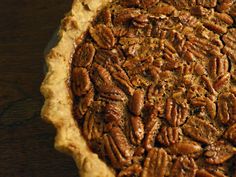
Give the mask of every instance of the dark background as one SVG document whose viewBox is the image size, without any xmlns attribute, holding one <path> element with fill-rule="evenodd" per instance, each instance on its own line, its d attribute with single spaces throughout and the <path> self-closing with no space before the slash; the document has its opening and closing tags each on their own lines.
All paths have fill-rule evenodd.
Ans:
<svg viewBox="0 0 236 177">
<path fill-rule="evenodd" d="M 77 171 L 73 160 L 69 157 L 56 151 L 53 146 L 55 133 L 54 128 L 41 120 L 40 115 L 40 110 L 43 103 L 43 99 L 39 92 L 39 88 L 43 78 L 43 63 L 44 65 L 43 51 L 64 15 L 71 8 L 72 0 L 0 0 L 0 177 L 77 177 Z"/>
</svg>

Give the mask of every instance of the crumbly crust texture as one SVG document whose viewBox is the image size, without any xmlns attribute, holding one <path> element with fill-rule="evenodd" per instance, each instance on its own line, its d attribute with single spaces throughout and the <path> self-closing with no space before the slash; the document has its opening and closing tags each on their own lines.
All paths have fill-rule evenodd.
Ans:
<svg viewBox="0 0 236 177">
<path fill-rule="evenodd" d="M 81 177 L 110 177 L 114 176 L 114 172 L 102 161 L 99 159 L 97 154 L 91 152 L 86 143 L 86 142 L 81 134 L 76 122 L 73 117 L 72 110 L 73 105 L 70 90 L 68 86 L 70 75 L 71 56 L 76 46 L 75 41 L 79 42 L 79 40 L 87 29 L 97 12 L 109 2 L 109 0 L 75 0 L 72 5 L 72 9 L 63 20 L 58 34 L 59 38 L 59 42 L 57 44 L 49 53 L 46 57 L 47 68 L 48 70 L 45 78 L 41 86 L 41 92 L 45 98 L 45 102 L 41 114 L 44 119 L 54 125 L 57 130 L 57 135 L 55 139 L 55 148 L 60 151 L 70 154 L 74 159 L 77 165 Z"/>
</svg>

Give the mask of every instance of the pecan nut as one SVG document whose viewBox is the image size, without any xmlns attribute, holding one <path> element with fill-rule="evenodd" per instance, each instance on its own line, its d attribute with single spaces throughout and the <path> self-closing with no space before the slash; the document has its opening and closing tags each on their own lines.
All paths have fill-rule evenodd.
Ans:
<svg viewBox="0 0 236 177">
<path fill-rule="evenodd" d="M 124 134 L 120 128 L 116 127 L 115 127 L 111 130 L 110 134 L 105 134 L 104 137 L 104 144 L 106 152 L 108 156 L 115 168 L 119 169 L 126 165 L 129 165 L 131 161 L 131 159 L 133 155 L 133 151 L 126 138 Z"/>
<path fill-rule="evenodd" d="M 110 74 L 105 68 L 98 64 L 93 64 L 93 69 L 91 75 L 92 79 L 94 82 L 94 83 L 98 89 L 104 85 L 111 85 L 113 84 L 111 75 Z"/>
<path fill-rule="evenodd" d="M 180 126 L 180 125 L 184 124 L 185 120 L 186 120 L 189 113 L 188 108 L 177 104 L 173 99 L 169 98 L 166 101 L 166 118 L 169 123 L 173 126 Z"/>
<path fill-rule="evenodd" d="M 184 142 L 179 142 L 174 144 L 169 147 L 167 151 L 171 154 L 178 155 L 187 155 L 192 157 L 199 156 L 202 152 L 202 147 L 197 143 L 193 141 L 182 141 Z"/>
<path fill-rule="evenodd" d="M 84 137 L 88 140 L 93 140 L 101 137 L 103 133 L 103 125 L 96 119 L 99 119 L 95 116 L 97 116 L 95 112 L 91 110 L 90 111 L 86 111 L 88 112 L 86 113 L 84 122 L 83 127 L 83 133 Z"/>
<path fill-rule="evenodd" d="M 224 137 L 236 145 L 236 123 L 234 124 L 227 129 L 224 135 Z"/>
<path fill-rule="evenodd" d="M 100 24 L 98 25 L 93 28 L 92 26 L 89 30 L 90 34 L 92 37 L 101 48 L 108 49 L 112 48 L 115 44 L 115 38 L 113 34 L 111 29 L 104 25 Z"/>
<path fill-rule="evenodd" d="M 147 26 L 149 22 L 148 16 L 143 14 L 139 15 L 138 16 L 133 18 L 132 22 L 134 26 L 139 28 L 143 28 Z"/>
<path fill-rule="evenodd" d="M 113 78 L 124 91 L 126 93 L 130 95 L 133 95 L 134 91 L 134 89 L 132 83 L 131 83 L 129 78 L 126 73 L 120 66 L 115 64 L 114 67 L 110 68 L 111 73 Z"/>
<path fill-rule="evenodd" d="M 139 176 L 141 174 L 142 170 L 142 166 L 138 164 L 134 164 L 130 166 L 120 172 L 117 177 L 126 177 Z"/>
<path fill-rule="evenodd" d="M 130 119 L 131 128 L 130 133 L 130 138 L 131 142 L 135 145 L 137 145 L 141 144 L 141 142 L 144 137 L 144 125 L 143 125 L 141 117 L 136 116 L 132 116 Z"/>
<path fill-rule="evenodd" d="M 220 75 L 215 82 L 213 86 L 216 91 L 220 91 L 218 90 L 222 89 L 227 86 L 230 80 L 230 73 L 225 73 L 227 74 Z"/>
<path fill-rule="evenodd" d="M 160 119 L 157 116 L 157 111 L 154 107 L 153 109 L 148 117 L 148 119 L 145 125 L 145 131 L 144 146 L 147 150 L 151 149 L 154 145 L 155 141 L 155 139 L 157 132 L 160 127 L 161 123 Z"/>
<path fill-rule="evenodd" d="M 122 126 L 124 125 L 123 115 L 123 111 L 120 105 L 116 104 L 107 103 L 105 107 L 105 111 L 104 109 L 105 115 L 105 122 L 108 123 L 112 123 L 113 125 Z"/>
<path fill-rule="evenodd" d="M 129 107 L 130 110 L 134 115 L 139 116 L 141 113 L 142 109 L 144 105 L 144 92 L 141 90 L 135 90 L 131 99 L 130 98 Z"/>
<path fill-rule="evenodd" d="M 221 123 L 226 124 L 231 124 L 235 122 L 236 122 L 236 99 L 235 95 L 229 92 L 226 92 L 221 94 L 218 99 L 218 109 L 217 116 Z"/>
<path fill-rule="evenodd" d="M 176 127 L 163 127 L 160 132 L 157 136 L 157 141 L 166 146 L 171 146 L 169 145 L 174 144 L 178 142 L 179 142 L 180 138 L 180 128 Z"/>
<path fill-rule="evenodd" d="M 197 170 L 197 166 L 193 158 L 190 158 L 186 156 L 182 156 L 178 158 L 177 159 L 173 165 L 171 170 L 170 177 L 195 177 L 196 172 Z"/>
<path fill-rule="evenodd" d="M 80 47 L 79 47 L 75 53 L 74 57 L 74 61 L 73 62 L 75 66 L 80 67 L 86 67 L 90 66 L 93 61 L 93 60 L 95 53 L 95 49 L 92 43 L 86 43 L 84 44 Z"/>
<path fill-rule="evenodd" d="M 76 111 L 75 109 L 76 114 L 80 119 L 84 116 L 88 109 L 91 105 L 93 103 L 94 97 L 94 91 L 92 88 L 87 94 L 82 97 L 80 97 L 79 101 L 76 107 Z"/>
<path fill-rule="evenodd" d="M 141 177 L 164 177 L 166 173 L 168 167 L 169 159 L 167 152 L 163 149 L 153 148 L 148 152 L 148 154 L 145 160 L 144 165 L 143 171 Z"/>
<path fill-rule="evenodd" d="M 236 149 L 228 143 L 224 142 L 226 141 L 220 140 L 222 141 L 218 141 L 206 147 L 206 152 L 204 154 L 206 158 L 206 162 L 208 162 L 210 164 L 219 164 L 223 163 L 229 159 L 235 154 L 236 154 Z"/>
<path fill-rule="evenodd" d="M 90 79 L 89 74 L 87 70 L 87 69 L 81 67 L 77 68 L 77 67 L 73 69 L 72 77 L 73 85 L 72 83 L 73 87 L 73 91 L 75 95 L 80 96 L 84 95 L 90 90 L 92 85 Z"/>
<path fill-rule="evenodd" d="M 220 134 L 219 130 L 218 130 L 212 125 L 208 122 L 197 117 L 192 117 L 187 120 L 186 124 L 184 124 L 183 129 L 184 133 L 188 135 L 194 139 L 203 143 L 210 144 L 216 141 Z"/>
<path fill-rule="evenodd" d="M 229 29 L 228 33 L 223 36 L 222 38 L 225 44 L 225 47 L 223 49 L 224 54 L 225 54 L 229 57 L 231 61 L 236 62 L 236 55 L 235 51 L 236 47 L 235 48 L 236 35 L 235 37 L 236 29 L 234 28 L 230 29 Z"/>
<path fill-rule="evenodd" d="M 123 102 L 127 100 L 127 98 L 124 92 L 119 88 L 113 85 L 104 85 L 102 86 L 98 89 L 99 93 L 99 94 L 101 98 L 102 99 L 109 102 L 110 101 L 119 101 Z"/>
</svg>

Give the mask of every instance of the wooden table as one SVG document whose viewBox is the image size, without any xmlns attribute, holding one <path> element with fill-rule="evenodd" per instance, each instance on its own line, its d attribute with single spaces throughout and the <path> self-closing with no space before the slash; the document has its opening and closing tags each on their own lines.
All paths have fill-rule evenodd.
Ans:
<svg viewBox="0 0 236 177">
<path fill-rule="evenodd" d="M 53 146 L 55 133 L 54 128 L 41 120 L 40 115 L 40 111 L 43 101 L 43 99 L 39 92 L 40 84 L 43 78 L 43 67 L 44 63 L 43 54 L 44 49 L 54 32 L 60 23 L 60 20 L 69 9 L 73 0 L 1 0 L 0 7 L 0 177 L 74 177 L 78 176 L 74 162 L 71 158 L 54 150 Z"/>
</svg>

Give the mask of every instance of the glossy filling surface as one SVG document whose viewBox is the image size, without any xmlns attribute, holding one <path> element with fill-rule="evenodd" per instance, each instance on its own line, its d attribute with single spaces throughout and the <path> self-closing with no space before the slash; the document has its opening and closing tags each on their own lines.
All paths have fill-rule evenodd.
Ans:
<svg viewBox="0 0 236 177">
<path fill-rule="evenodd" d="M 111 166 L 119 177 L 126 176 L 159 177 L 169 176 L 184 177 L 219 177 L 236 175 L 236 95 L 236 30 L 235 26 L 236 12 L 236 3 L 232 0 L 161 0 L 116 0 L 100 12 L 85 35 L 83 41 L 77 47 L 73 57 L 71 76 L 71 87 L 74 98 L 74 114 L 83 135 L 92 151 L 98 154 L 101 159 Z"/>
</svg>

